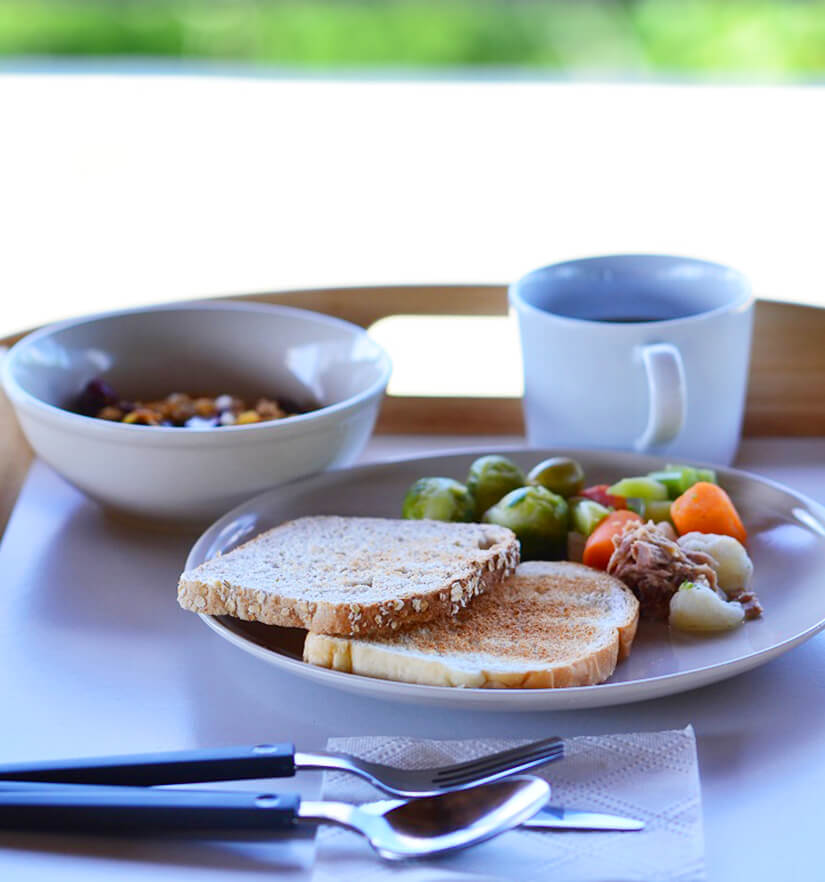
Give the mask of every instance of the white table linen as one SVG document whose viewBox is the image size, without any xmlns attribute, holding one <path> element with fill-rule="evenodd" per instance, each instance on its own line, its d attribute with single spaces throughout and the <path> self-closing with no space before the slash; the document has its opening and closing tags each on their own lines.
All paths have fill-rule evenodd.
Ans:
<svg viewBox="0 0 825 882">
<path fill-rule="evenodd" d="M 112 520 L 42 464 L 34 465 L 0 547 L 0 709 L 0 755 L 6 762 L 291 739 L 306 750 L 323 748 L 329 737 L 392 734 L 423 738 L 540 738 L 550 730 L 565 737 L 694 727 L 702 785 L 707 871 L 711 882 L 733 879 L 818 878 L 821 873 L 821 793 L 825 791 L 825 635 L 820 635 L 769 664 L 719 684 L 666 698 L 624 706 L 573 712 L 516 714 L 426 709 L 349 695 L 281 673 L 221 640 L 175 602 L 175 583 L 195 535 L 144 531 Z M 83 839 L 2 834 L 0 838 L 0 878 L 19 882 L 244 880 L 270 873 L 282 882 L 309 882 L 314 851 L 311 837 L 268 843 L 193 843 Z M 737 464 L 825 501 L 825 439 L 746 441 Z M 508 439 L 381 438 L 372 441 L 367 458 L 377 459 L 464 445 L 486 450 Z M 322 776 L 308 773 L 274 785 L 316 799 Z M 246 782 L 244 787 L 272 789 L 273 782 Z"/>
</svg>

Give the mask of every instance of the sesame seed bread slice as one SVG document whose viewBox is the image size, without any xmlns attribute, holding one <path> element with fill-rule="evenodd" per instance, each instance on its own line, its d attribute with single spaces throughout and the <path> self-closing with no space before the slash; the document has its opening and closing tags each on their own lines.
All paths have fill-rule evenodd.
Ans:
<svg viewBox="0 0 825 882">
<path fill-rule="evenodd" d="M 356 674 L 411 683 L 444 686 L 513 688 L 547 688 L 591 685 L 604 681 L 613 674 L 617 661 L 628 656 L 638 623 L 638 600 L 622 582 L 602 572 L 576 563 L 535 561 L 520 564 L 514 576 L 504 581 L 496 590 L 480 596 L 455 618 L 421 625 L 388 638 L 344 639 L 314 634 L 306 635 L 303 660 L 312 664 Z"/>
<path fill-rule="evenodd" d="M 230 615 L 243 619 L 337 635 L 391 634 L 403 626 L 454 615 L 480 593 L 512 574 L 519 560 L 519 542 L 511 530 L 499 526 L 418 520 L 318 516 L 297 519 L 265 532 L 241 546 L 182 574 L 178 587 L 178 603 L 187 610 L 215 615 Z"/>
</svg>

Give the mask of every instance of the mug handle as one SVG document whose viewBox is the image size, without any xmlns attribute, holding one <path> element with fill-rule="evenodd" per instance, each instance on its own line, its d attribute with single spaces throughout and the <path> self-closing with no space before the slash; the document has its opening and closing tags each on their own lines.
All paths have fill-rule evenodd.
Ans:
<svg viewBox="0 0 825 882">
<path fill-rule="evenodd" d="M 649 411 L 647 427 L 634 443 L 635 449 L 642 452 L 673 440 L 680 432 L 684 424 L 686 411 L 686 384 L 683 360 L 677 347 L 669 343 L 655 343 L 637 347 L 635 356 L 644 364 L 649 390 Z"/>
</svg>

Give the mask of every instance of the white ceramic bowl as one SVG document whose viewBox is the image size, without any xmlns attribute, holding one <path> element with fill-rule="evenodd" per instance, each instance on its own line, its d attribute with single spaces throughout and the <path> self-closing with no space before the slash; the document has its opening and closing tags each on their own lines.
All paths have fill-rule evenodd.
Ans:
<svg viewBox="0 0 825 882">
<path fill-rule="evenodd" d="M 371 434 L 391 370 L 388 355 L 357 325 L 305 310 L 254 303 L 214 301 L 179 304 L 98 315 L 56 324 L 32 333 L 13 346 L 3 362 L 2 381 L 25 434 L 35 452 L 75 486 L 105 506 L 140 518 L 197 523 L 211 520 L 261 490 L 332 467 L 350 464 L 357 458 Z M 252 399 L 263 396 L 321 403 L 320 409 L 277 421 L 206 429 L 136 426 L 82 416 L 66 408 L 93 377 L 104 377 L 123 398 L 145 400 L 175 392 L 216 395 L 224 392 Z"/>
</svg>

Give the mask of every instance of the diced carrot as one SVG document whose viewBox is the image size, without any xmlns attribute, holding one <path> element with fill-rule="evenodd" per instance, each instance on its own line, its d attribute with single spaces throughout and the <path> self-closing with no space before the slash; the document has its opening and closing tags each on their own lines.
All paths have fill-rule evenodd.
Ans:
<svg viewBox="0 0 825 882">
<path fill-rule="evenodd" d="M 747 539 L 747 533 L 739 515 L 726 492 L 717 485 L 706 482 L 697 482 L 674 501 L 671 506 L 671 517 L 680 535 L 694 531 L 704 533 L 727 535 L 732 537 L 744 544 Z"/>
<path fill-rule="evenodd" d="M 622 532 L 626 524 L 633 522 L 641 522 L 641 518 L 637 513 L 626 509 L 612 512 L 604 519 L 588 538 L 584 549 L 582 561 L 586 565 L 605 571 L 615 548 L 613 540 L 614 536 Z"/>
</svg>

